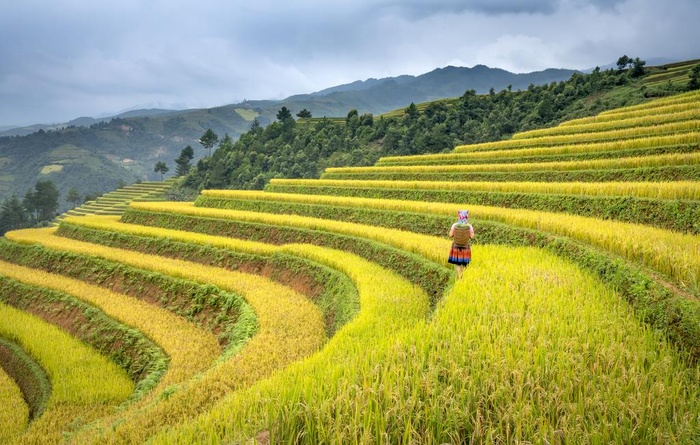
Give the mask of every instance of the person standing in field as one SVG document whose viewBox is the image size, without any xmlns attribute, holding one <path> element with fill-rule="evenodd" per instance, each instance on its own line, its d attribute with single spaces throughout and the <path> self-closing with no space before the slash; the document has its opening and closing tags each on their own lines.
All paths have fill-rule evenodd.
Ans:
<svg viewBox="0 0 700 445">
<path fill-rule="evenodd" d="M 474 236 L 474 231 L 473 226 L 468 222 L 469 210 L 458 210 L 458 221 L 450 227 L 449 235 L 453 240 L 447 263 L 454 264 L 458 279 L 461 279 L 464 268 L 470 264 L 471 260 L 471 252 L 470 243 Z"/>
</svg>

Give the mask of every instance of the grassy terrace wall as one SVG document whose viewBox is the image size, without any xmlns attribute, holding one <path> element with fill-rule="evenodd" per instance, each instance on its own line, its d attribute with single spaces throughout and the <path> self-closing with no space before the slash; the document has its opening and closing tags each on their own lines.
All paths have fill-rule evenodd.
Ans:
<svg viewBox="0 0 700 445">
<path fill-rule="evenodd" d="M 575 162 L 543 162 L 503 164 L 457 165 L 435 165 L 338 168 L 328 168 L 322 175 L 321 179 L 427 180 L 452 181 L 481 181 L 485 180 L 500 181 L 532 181 L 536 182 L 547 181 L 557 182 L 570 181 L 626 181 L 697 180 L 699 175 L 700 153 L 694 152 L 679 154 L 645 156 L 630 158 L 603 159 Z M 611 174 L 619 176 L 616 180 Z"/>
<path fill-rule="evenodd" d="M 613 169 L 599 170 L 595 169 L 560 171 L 552 170 L 540 170 L 501 172 L 481 172 L 477 171 L 467 172 L 389 172 L 325 173 L 321 176 L 325 179 L 378 180 L 442 181 L 482 181 L 505 182 L 515 181 L 524 182 L 574 182 L 647 181 L 700 181 L 700 173 L 696 166 L 680 165 L 674 166 L 644 167 L 624 169 Z"/>
<path fill-rule="evenodd" d="M 163 350 L 141 332 L 124 325 L 108 316 L 98 308 L 63 292 L 45 288 L 40 285 L 24 283 L 8 277 L 8 267 L 4 266 L 0 282 L 2 286 L 0 293 L 0 302 L 32 314 L 49 322 L 54 323 L 108 357 L 125 371 L 136 384 L 136 389 L 132 397 L 139 397 L 154 387 L 165 372 L 169 361 Z M 28 269 L 18 269 L 16 275 L 27 273 Z M 44 410 L 37 408 L 35 415 Z M 32 395 L 31 400 L 38 398 Z M 34 407 L 41 406 L 33 403 Z"/>
<path fill-rule="evenodd" d="M 128 443 L 141 442 L 143 437 L 155 426 L 171 425 L 183 419 L 181 414 L 175 414 L 185 408 L 189 410 L 204 410 L 225 394 L 224 388 L 232 388 L 249 384 L 268 375 L 276 369 L 318 349 L 325 339 L 320 313 L 302 295 L 258 277 L 247 276 L 239 272 L 230 272 L 193 263 L 125 251 L 92 244 L 87 245 L 78 241 L 69 242 L 52 234 L 53 229 L 13 231 L 8 236 L 15 242 L 30 244 L 41 244 L 52 249 L 66 250 L 74 253 L 87 252 L 133 266 L 150 268 L 157 272 L 191 277 L 196 281 L 210 283 L 224 290 L 240 292 L 255 311 L 259 322 L 258 334 L 232 354 L 224 355 L 202 374 L 186 382 L 165 388 L 153 403 L 105 417 L 101 426 L 86 429 L 77 440 L 83 442 L 97 431 L 113 431 L 114 425 L 122 425 L 121 431 L 128 431 L 135 426 L 137 440 L 131 434 Z"/>
<path fill-rule="evenodd" d="M 23 400 L 26 404 L 26 418 L 23 426 L 26 427 L 26 420 L 31 420 L 40 416 L 44 411 L 51 393 L 51 384 L 49 378 L 39 364 L 18 345 L 4 338 L 0 338 L 0 355 L 4 370 L 18 386 Z M 5 404 L 2 408 L 4 418 L 9 417 L 8 411 L 16 410 L 17 414 L 23 412 L 25 408 Z M 18 430 L 14 433 L 19 434 L 22 430 Z"/>
<path fill-rule="evenodd" d="M 58 443 L 62 438 L 64 433 L 79 428 L 84 424 L 102 416 L 113 410 L 128 398 L 133 389 L 133 383 L 123 370 L 88 346 L 72 337 L 64 331 L 22 310 L 0 303 L 0 336 L 11 339 L 36 360 L 46 372 L 52 384 L 52 390 L 44 412 L 39 418 L 34 420 L 28 429 L 20 438 L 27 443 Z"/>
<path fill-rule="evenodd" d="M 535 154 L 533 149 L 519 150 L 503 150 L 499 152 L 453 153 L 430 155 L 422 155 L 399 157 L 391 157 L 381 158 L 375 165 L 380 166 L 410 166 L 433 165 L 456 165 L 469 164 L 473 165 L 488 164 L 495 164 L 553 162 L 582 161 L 602 159 L 628 158 L 679 153 L 696 153 L 700 148 L 697 144 L 681 144 L 679 145 L 667 145 L 655 147 L 646 147 L 627 149 L 622 148 L 616 151 L 604 150 L 588 150 L 594 147 L 580 147 L 583 149 L 567 151 L 563 146 L 560 150 L 539 150 L 543 154 Z M 482 156 L 487 153 L 491 156 Z M 502 156 L 493 156 L 497 154 Z"/>
</svg>

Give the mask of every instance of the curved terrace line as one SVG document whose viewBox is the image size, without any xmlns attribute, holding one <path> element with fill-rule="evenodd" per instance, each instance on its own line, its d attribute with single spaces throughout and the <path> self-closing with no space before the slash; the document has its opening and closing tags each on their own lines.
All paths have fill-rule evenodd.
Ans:
<svg viewBox="0 0 700 445">
<path fill-rule="evenodd" d="M 160 346 L 170 359 L 167 369 L 153 390 L 158 393 L 168 386 L 182 382 L 207 369 L 220 354 L 221 350 L 215 337 L 210 333 L 163 308 L 159 307 L 129 296 L 109 291 L 103 288 L 74 279 L 36 269 L 18 266 L 10 263 L 0 262 L 0 273 L 19 282 L 65 293 L 99 308 L 108 316 L 143 333 Z M 42 242 L 41 238 L 36 237 L 33 242 Z"/>
<path fill-rule="evenodd" d="M 23 435 L 21 440 L 40 440 L 52 442 L 62 439 L 62 432 L 75 417 L 81 417 L 87 421 L 103 415 L 127 399 L 134 389 L 134 385 L 124 370 L 91 348 L 54 326 L 36 317 L 4 304 L 0 302 L 0 335 L 12 339 L 39 362 L 46 371 L 52 383 L 52 392 L 43 415 L 34 421 Z"/>
</svg>

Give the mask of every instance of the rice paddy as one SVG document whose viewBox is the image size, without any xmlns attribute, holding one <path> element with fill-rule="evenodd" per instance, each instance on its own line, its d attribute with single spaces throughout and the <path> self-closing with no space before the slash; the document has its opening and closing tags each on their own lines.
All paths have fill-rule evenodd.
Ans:
<svg viewBox="0 0 700 445">
<path fill-rule="evenodd" d="M 518 134 L 506 141 L 459 147 L 447 154 L 382 158 L 374 167 L 328 168 L 319 180 L 273 179 L 264 191 L 204 190 L 195 202 L 154 202 L 137 193 L 162 193 L 162 189 L 123 190 L 57 220 L 57 227 L 9 232 L 1 244 L 0 276 L 8 285 L 0 302 L 0 340 L 11 342 L 47 373 L 50 384 L 44 411 L 32 418 L 33 384 L 17 382 L 3 348 L 0 353 L 0 442 L 14 444 L 44 443 L 115 444 L 152 443 L 436 444 L 453 443 L 700 443 L 700 242 L 697 212 L 700 207 L 700 93 L 687 93 L 568 122 L 553 128 Z M 121 356 L 90 346 L 90 335 L 59 328 L 75 322 L 74 306 L 150 340 L 161 353 L 132 355 L 162 367 L 146 387 Z M 451 243 L 447 233 L 459 209 L 468 209 L 475 229 L 471 263 L 459 280 L 447 258 Z M 85 323 L 93 338 L 106 333 Z M 544 172 L 570 179 L 548 180 Z"/>
</svg>

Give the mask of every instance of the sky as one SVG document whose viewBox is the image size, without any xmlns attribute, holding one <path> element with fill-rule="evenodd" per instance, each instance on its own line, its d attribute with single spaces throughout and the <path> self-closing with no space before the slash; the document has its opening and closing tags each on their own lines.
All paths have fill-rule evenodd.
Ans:
<svg viewBox="0 0 700 445">
<path fill-rule="evenodd" d="M 224 0 L 23 0 L 0 3 L 0 126 L 60 123 L 82 116 L 101 117 L 140 107 L 178 109 L 211 107 L 259 99 L 281 99 L 291 95 L 309 93 L 358 80 L 404 75 L 418 75 L 450 65 L 468 67 L 480 64 L 517 73 L 538 71 L 550 68 L 587 69 L 616 62 L 623 54 L 633 58 L 683 60 L 700 58 L 700 0 Z"/>
</svg>

